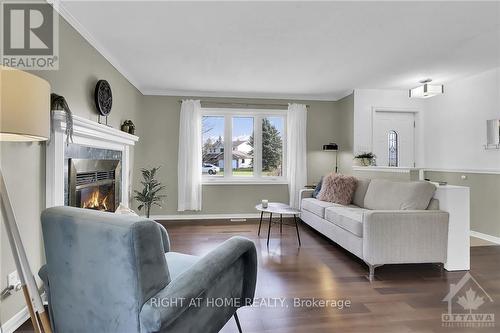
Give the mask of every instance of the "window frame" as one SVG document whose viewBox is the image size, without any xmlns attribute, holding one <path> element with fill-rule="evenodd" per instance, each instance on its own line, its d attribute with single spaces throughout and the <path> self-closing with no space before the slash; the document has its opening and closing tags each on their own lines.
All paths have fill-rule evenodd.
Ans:
<svg viewBox="0 0 500 333">
<path fill-rule="evenodd" d="M 215 184 L 288 184 L 286 171 L 287 167 L 287 109 L 258 109 L 236 108 L 202 108 L 202 117 L 209 116 L 213 116 L 224 117 L 224 176 L 216 176 L 202 175 L 202 184 L 206 185 Z M 233 176 L 232 163 L 232 143 L 233 119 L 239 117 L 253 117 L 254 150 L 253 165 L 253 176 Z M 283 117 L 283 125 L 282 142 L 283 146 L 282 161 L 282 176 L 262 176 L 262 120 L 267 117 Z"/>
</svg>

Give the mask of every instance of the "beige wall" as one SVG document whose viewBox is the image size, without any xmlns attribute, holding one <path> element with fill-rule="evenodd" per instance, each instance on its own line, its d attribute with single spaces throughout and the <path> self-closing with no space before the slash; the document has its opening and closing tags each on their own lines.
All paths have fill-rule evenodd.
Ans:
<svg viewBox="0 0 500 333">
<path fill-rule="evenodd" d="M 445 181 L 453 185 L 470 186 L 471 220 L 471 230 L 500 238 L 500 174 L 494 174 L 473 173 L 451 172 L 439 172 L 425 171 L 425 177 L 434 181 Z M 462 180 L 461 175 L 465 175 L 467 179 Z"/>
<path fill-rule="evenodd" d="M 65 96 L 70 107 L 74 114 L 96 121 L 97 117 L 93 100 L 93 90 L 98 79 L 105 79 L 110 82 L 114 96 L 112 113 L 109 118 L 109 124 L 117 128 L 124 119 L 136 119 L 139 111 L 143 96 L 92 47 L 60 17 L 60 69 L 56 71 L 45 71 L 33 72 L 49 81 L 53 92 Z M 16 213 L 24 244 L 27 251 L 32 269 L 36 274 L 43 261 L 43 255 L 41 234 L 39 218 L 41 210 L 45 209 L 45 144 L 33 143 L 4 143 L 1 146 L 0 156 L 1 164 L 14 208 Z M 1 234 L 0 273 L 0 289 L 6 288 L 7 274 L 15 270 L 8 241 L 2 224 Z M 24 301 L 20 292 L 0 302 L 0 323 L 4 323 L 24 307 Z"/>
<path fill-rule="evenodd" d="M 167 187 L 166 192 L 168 196 L 166 203 L 162 208 L 155 207 L 152 211 L 152 215 L 173 215 L 178 214 L 177 209 L 177 161 L 180 108 L 179 97 L 151 96 L 145 96 L 141 116 L 137 123 L 140 145 L 136 151 L 135 166 L 135 174 L 138 175 L 140 168 L 162 165 L 159 178 Z M 329 142 L 336 142 L 350 149 L 350 132 L 346 127 L 345 121 L 352 118 L 352 103 L 348 98 L 343 103 L 333 102 L 301 101 L 311 106 L 308 111 L 307 137 L 308 163 L 308 182 L 317 182 L 321 176 L 332 170 L 334 166 L 335 157 L 334 153 L 322 152 L 322 145 Z M 254 205 L 264 198 L 270 200 L 288 202 L 288 190 L 286 185 L 204 185 L 203 190 L 203 210 L 196 214 L 255 213 Z M 274 100 L 207 98 L 201 100 L 215 102 L 272 103 L 286 104 L 290 101 Z M 135 189 L 139 188 L 139 180 L 136 176 L 134 183 Z M 353 154 L 348 150 L 346 154 Z M 191 211 L 184 214 L 193 214 Z"/>
<path fill-rule="evenodd" d="M 380 179 L 386 179 L 394 181 L 415 181 L 419 180 L 419 173 L 416 169 L 406 173 L 400 172 L 375 171 L 363 170 L 354 170 L 353 173 L 354 176 L 359 177 L 371 179 L 377 178 Z"/>
<path fill-rule="evenodd" d="M 338 107 L 338 113 L 339 117 L 336 121 L 341 125 L 337 127 L 338 133 L 338 142 L 336 142 L 339 146 L 338 158 L 339 168 L 339 172 L 347 174 L 352 174 L 354 137 L 353 129 L 354 123 L 354 94 L 352 94 L 336 102 Z"/>
</svg>

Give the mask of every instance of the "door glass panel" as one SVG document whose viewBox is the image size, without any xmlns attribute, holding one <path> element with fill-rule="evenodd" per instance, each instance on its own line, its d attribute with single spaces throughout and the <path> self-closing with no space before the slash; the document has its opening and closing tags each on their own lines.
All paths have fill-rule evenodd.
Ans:
<svg viewBox="0 0 500 333">
<path fill-rule="evenodd" d="M 398 165 L 398 135 L 396 131 L 392 130 L 388 132 L 388 166 L 395 167 L 399 166 Z"/>
</svg>

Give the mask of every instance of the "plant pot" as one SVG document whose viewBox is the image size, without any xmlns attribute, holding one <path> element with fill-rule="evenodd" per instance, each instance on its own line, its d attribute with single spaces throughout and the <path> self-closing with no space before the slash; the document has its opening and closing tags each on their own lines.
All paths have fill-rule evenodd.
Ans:
<svg viewBox="0 0 500 333">
<path fill-rule="evenodd" d="M 357 166 L 364 166 L 362 167 L 371 166 L 372 164 L 372 159 L 366 158 L 355 158 L 354 161 L 354 165 Z"/>
</svg>

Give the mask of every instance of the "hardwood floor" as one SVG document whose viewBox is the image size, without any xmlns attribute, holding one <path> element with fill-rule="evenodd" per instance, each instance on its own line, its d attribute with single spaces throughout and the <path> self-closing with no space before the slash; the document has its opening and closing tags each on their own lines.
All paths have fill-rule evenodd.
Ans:
<svg viewBox="0 0 500 333">
<path fill-rule="evenodd" d="M 447 303 L 441 302 L 448 292 L 451 283 L 457 283 L 466 273 L 442 271 L 439 266 L 431 264 L 413 265 L 388 265 L 377 268 L 375 281 L 371 283 L 366 279 L 367 267 L 363 262 L 305 225 L 300 226 L 302 246 L 298 247 L 295 228 L 283 226 L 283 235 L 279 235 L 279 226 L 273 226 L 269 248 L 266 247 L 267 221 L 259 239 L 257 235 L 258 224 L 254 221 L 242 223 L 204 221 L 164 223 L 170 235 L 172 251 L 203 255 L 231 236 L 240 235 L 252 239 L 257 247 L 259 266 L 256 297 L 263 301 L 269 298 L 286 298 L 284 306 L 272 306 L 248 307 L 237 310 L 244 333 L 259 332 L 287 333 L 352 332 L 498 332 L 498 328 L 456 328 L 442 327 L 441 315 L 447 312 Z M 493 300 L 492 303 L 484 297 L 484 304 L 480 306 L 480 313 L 493 313 L 500 321 L 500 246 L 480 246 L 471 248 L 471 273 Z M 352 306 L 341 309 L 329 307 L 294 307 L 293 298 L 335 300 L 350 300 Z M 226 333 L 237 332 L 235 320 L 230 320 L 221 332 Z M 28 322 L 18 332 L 30 331 Z"/>
</svg>

